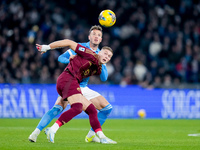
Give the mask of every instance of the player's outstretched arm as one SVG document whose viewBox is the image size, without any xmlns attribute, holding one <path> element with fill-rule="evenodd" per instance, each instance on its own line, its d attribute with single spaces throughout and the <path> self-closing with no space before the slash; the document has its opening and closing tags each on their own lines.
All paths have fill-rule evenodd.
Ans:
<svg viewBox="0 0 200 150">
<path fill-rule="evenodd" d="M 49 50 L 57 48 L 68 47 L 72 49 L 74 52 L 76 48 L 78 43 L 75 42 L 71 40 L 67 39 L 64 40 L 56 41 L 51 43 L 48 45 L 42 45 L 36 44 L 36 46 L 39 52 L 40 51 L 41 53 L 45 53 L 48 49 Z"/>
</svg>

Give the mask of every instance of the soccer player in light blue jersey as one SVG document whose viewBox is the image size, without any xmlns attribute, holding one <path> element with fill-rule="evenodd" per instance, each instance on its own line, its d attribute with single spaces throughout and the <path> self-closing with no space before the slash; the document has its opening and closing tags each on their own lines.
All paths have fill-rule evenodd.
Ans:
<svg viewBox="0 0 200 150">
<path fill-rule="evenodd" d="M 98 114 L 98 118 L 101 125 L 102 126 L 111 112 L 112 110 L 112 105 L 101 95 L 97 92 L 87 87 L 87 85 L 89 80 L 89 76 L 88 78 L 84 78 L 80 84 L 82 95 L 88 100 L 90 100 L 99 111 Z M 52 120 L 55 117 L 63 111 L 66 107 L 68 103 L 67 101 L 63 101 L 61 97 L 59 96 L 55 104 L 52 109 L 49 110 L 42 118 L 36 128 L 31 134 L 29 137 L 29 141 L 34 142 L 36 142 L 37 138 L 40 133 Z M 88 37 L 89 41 L 90 42 L 84 43 L 78 43 L 88 48 L 97 53 L 101 50 L 98 47 L 102 40 L 102 28 L 99 26 L 94 25 L 90 29 Z M 58 61 L 62 63 L 67 64 L 70 62 L 70 59 L 73 59 L 74 55 L 76 55 L 76 53 L 72 50 L 70 49 L 66 51 L 66 52 L 59 56 Z M 100 142 L 100 140 L 96 135 L 92 128 L 91 128 L 85 138 L 86 143 L 87 142 Z M 108 76 L 106 65 L 102 65 L 102 71 L 100 75 L 101 82 L 102 81 L 106 81 Z"/>
</svg>

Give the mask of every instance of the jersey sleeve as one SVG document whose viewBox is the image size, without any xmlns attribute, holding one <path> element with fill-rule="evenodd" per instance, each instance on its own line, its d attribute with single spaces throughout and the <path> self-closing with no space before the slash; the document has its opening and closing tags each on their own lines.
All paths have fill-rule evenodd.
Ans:
<svg viewBox="0 0 200 150">
<path fill-rule="evenodd" d="M 107 68 L 105 64 L 102 64 L 102 70 L 100 76 L 101 81 L 103 81 L 103 82 L 107 80 L 108 76 Z"/>
<path fill-rule="evenodd" d="M 71 55 L 76 55 L 76 54 L 73 50 L 69 49 L 64 53 L 62 54 L 58 57 L 58 61 L 62 63 L 67 64 L 69 63 L 69 59 Z"/>
</svg>

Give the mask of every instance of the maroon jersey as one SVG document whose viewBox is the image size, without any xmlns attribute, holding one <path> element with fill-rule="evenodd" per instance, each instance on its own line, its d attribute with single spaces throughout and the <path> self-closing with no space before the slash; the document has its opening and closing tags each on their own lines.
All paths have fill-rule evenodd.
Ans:
<svg viewBox="0 0 200 150">
<path fill-rule="evenodd" d="M 75 51 L 77 54 L 70 62 L 66 68 L 65 69 L 65 70 L 69 70 L 72 75 L 76 78 L 77 78 L 80 83 L 84 77 L 85 78 L 94 75 L 99 75 L 101 74 L 102 66 L 99 62 L 98 59 L 98 55 L 96 53 L 89 49 L 79 44 L 78 44 Z"/>
</svg>

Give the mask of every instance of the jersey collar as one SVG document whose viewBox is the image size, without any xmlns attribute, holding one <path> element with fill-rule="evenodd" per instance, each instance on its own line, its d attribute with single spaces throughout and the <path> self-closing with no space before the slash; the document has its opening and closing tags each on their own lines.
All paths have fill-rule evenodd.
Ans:
<svg viewBox="0 0 200 150">
<path fill-rule="evenodd" d="M 95 53 L 100 51 L 100 49 L 98 47 L 96 51 L 94 51 L 94 50 L 90 48 L 90 41 L 86 43 L 86 48 L 88 48 L 95 52 Z"/>
</svg>

